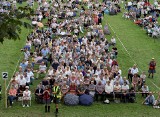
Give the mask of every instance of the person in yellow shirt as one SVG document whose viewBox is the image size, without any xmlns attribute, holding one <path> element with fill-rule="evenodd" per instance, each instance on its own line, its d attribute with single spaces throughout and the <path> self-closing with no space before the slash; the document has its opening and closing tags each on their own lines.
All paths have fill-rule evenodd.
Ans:
<svg viewBox="0 0 160 117">
<path fill-rule="evenodd" d="M 58 82 L 55 82 L 52 90 L 54 102 L 56 105 L 56 112 L 55 112 L 57 115 L 58 111 L 58 105 L 60 101 L 61 97 L 61 92 L 60 87 Z"/>
</svg>

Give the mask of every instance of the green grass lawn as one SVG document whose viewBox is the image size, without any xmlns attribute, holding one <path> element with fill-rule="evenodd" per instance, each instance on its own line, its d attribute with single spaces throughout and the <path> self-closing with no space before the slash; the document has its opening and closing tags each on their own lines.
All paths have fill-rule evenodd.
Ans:
<svg viewBox="0 0 160 117">
<path fill-rule="evenodd" d="M 138 66 L 142 71 L 146 71 L 147 76 L 148 64 L 153 56 L 157 62 L 157 72 L 154 79 L 147 79 L 147 83 L 152 91 L 159 91 L 159 89 L 154 86 L 150 81 L 154 82 L 159 88 L 160 86 L 159 80 L 160 72 L 159 74 L 160 68 L 159 56 L 160 54 L 160 40 L 151 38 L 146 35 L 144 30 L 143 30 L 138 26 L 136 26 L 133 22 L 128 20 L 124 20 L 121 13 L 115 16 L 105 16 L 103 26 L 107 21 L 111 26 L 130 54 L 131 58 L 116 37 L 117 42 L 117 46 L 119 54 L 118 57 L 118 62 L 120 67 L 122 70 L 123 77 L 127 75 L 128 68 L 134 64 L 133 60 L 135 60 Z M 133 116 L 142 117 L 159 117 L 159 110 L 151 107 L 142 105 L 143 98 L 139 95 L 137 95 L 137 103 L 131 104 L 132 103 L 126 104 L 121 103 L 119 104 L 112 103 L 108 105 L 100 103 L 95 102 L 92 106 L 87 107 L 83 106 L 78 106 L 72 107 L 61 104 L 58 117 L 130 117 L 135 117 Z M 27 36 L 30 31 L 26 29 L 23 29 L 21 35 L 21 40 L 14 41 L 6 40 L 3 45 L 0 43 L 0 73 L 3 71 L 9 71 L 9 79 L 12 75 L 18 60 L 21 55 L 22 57 L 20 50 L 23 46 L 25 42 Z M 44 113 L 44 105 L 36 104 L 32 96 L 32 106 L 29 108 L 22 108 L 21 102 L 16 102 L 12 108 L 4 109 L 4 99 L 0 101 L 0 117 L 31 117 L 29 116 L 36 117 L 54 117 L 55 104 L 51 104 L 51 113 Z M 33 93 L 37 83 L 42 80 L 37 80 L 31 88 Z M 3 80 L 0 80 L 0 82 L 3 86 Z M 111 35 L 106 38 L 110 39 Z M 114 35 L 113 30 L 112 35 Z"/>
</svg>

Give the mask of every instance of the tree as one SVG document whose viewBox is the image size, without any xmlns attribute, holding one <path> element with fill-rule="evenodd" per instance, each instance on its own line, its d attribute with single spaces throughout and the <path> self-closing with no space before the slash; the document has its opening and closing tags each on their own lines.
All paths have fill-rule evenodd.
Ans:
<svg viewBox="0 0 160 117">
<path fill-rule="evenodd" d="M 28 7 L 19 7 L 18 9 L 14 10 L 10 10 L 9 12 L 5 13 L 0 13 L 0 41 L 2 44 L 4 40 L 7 39 L 14 39 L 12 40 L 20 39 L 19 35 L 21 32 L 21 28 L 22 26 L 26 28 L 30 28 L 32 27 L 28 22 L 23 19 L 26 18 L 30 18 L 31 15 L 33 15 L 33 9 L 32 9 Z"/>
</svg>

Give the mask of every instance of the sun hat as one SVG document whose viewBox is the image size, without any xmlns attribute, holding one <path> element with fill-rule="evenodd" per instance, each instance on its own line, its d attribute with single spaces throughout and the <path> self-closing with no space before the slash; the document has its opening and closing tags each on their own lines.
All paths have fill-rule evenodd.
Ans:
<svg viewBox="0 0 160 117">
<path fill-rule="evenodd" d="M 27 89 L 29 89 L 29 86 L 24 87 Z"/>
</svg>

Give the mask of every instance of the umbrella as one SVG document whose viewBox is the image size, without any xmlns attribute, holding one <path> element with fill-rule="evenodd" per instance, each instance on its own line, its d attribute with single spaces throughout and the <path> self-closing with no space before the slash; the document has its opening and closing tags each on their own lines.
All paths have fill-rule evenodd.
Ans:
<svg viewBox="0 0 160 117">
<path fill-rule="evenodd" d="M 73 94 L 67 94 L 64 98 L 64 102 L 67 106 L 68 105 L 74 106 L 79 104 L 79 97 Z"/>
<path fill-rule="evenodd" d="M 93 103 L 93 99 L 92 96 L 85 94 L 81 96 L 80 95 L 79 100 L 80 104 L 83 105 L 88 106 L 92 104 Z"/>
<path fill-rule="evenodd" d="M 43 23 L 39 22 L 37 22 L 37 26 L 41 28 L 44 27 Z"/>
</svg>

